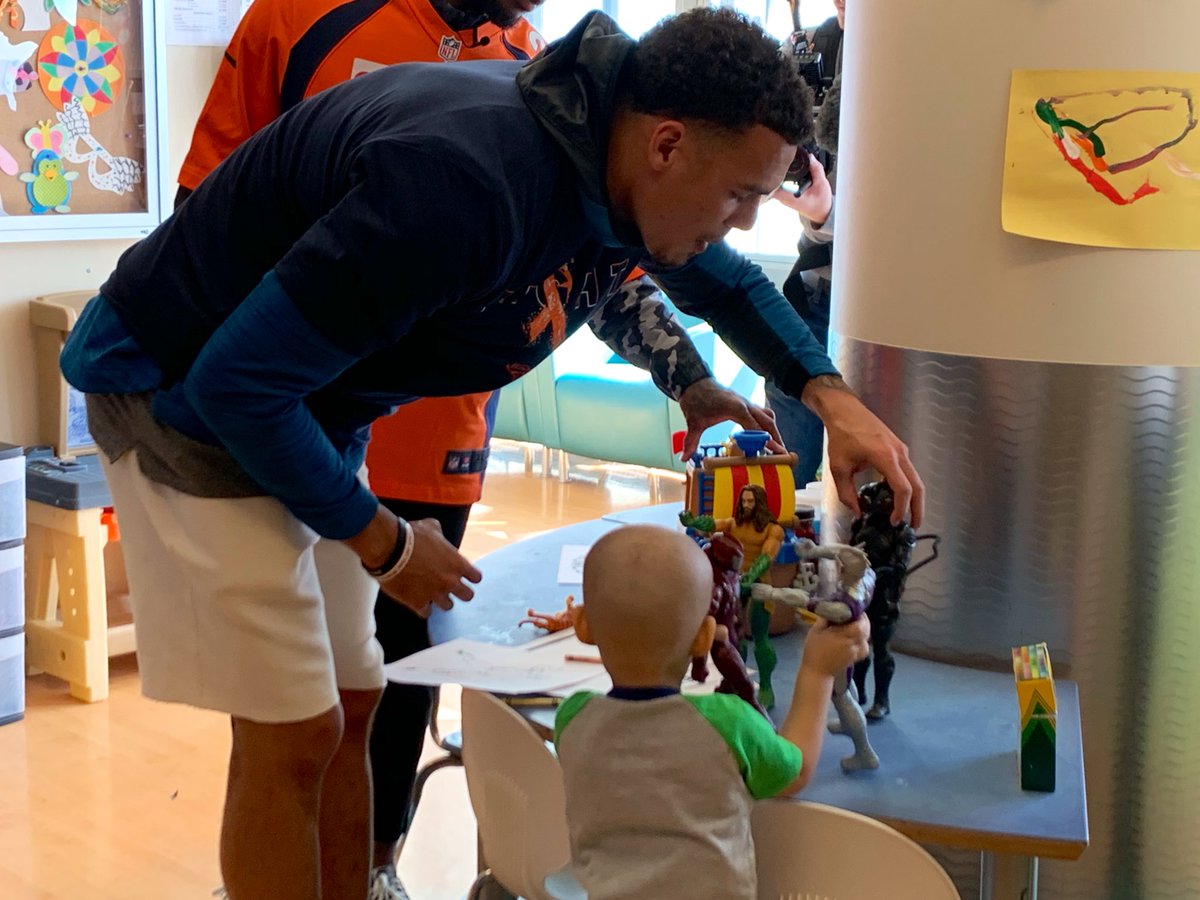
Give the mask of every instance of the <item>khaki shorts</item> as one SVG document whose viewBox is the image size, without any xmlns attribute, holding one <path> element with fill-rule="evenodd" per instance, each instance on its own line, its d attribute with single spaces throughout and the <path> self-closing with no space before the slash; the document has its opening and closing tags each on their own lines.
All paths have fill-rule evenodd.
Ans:
<svg viewBox="0 0 1200 900">
<path fill-rule="evenodd" d="M 315 717 L 339 703 L 338 689 L 371 690 L 383 688 L 382 652 L 375 638 L 374 606 L 378 584 L 363 570 L 356 555 L 340 542 L 321 539 L 274 498 L 213 499 L 190 496 L 145 478 L 131 450 L 113 464 L 102 457 L 120 525 L 134 617 L 143 694 L 153 699 L 185 703 L 265 723 L 295 722 Z"/>
</svg>

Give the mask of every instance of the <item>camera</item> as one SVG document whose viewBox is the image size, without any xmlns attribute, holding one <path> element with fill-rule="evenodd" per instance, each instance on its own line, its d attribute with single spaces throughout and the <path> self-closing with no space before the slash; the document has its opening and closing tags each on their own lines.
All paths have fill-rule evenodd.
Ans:
<svg viewBox="0 0 1200 900">
<path fill-rule="evenodd" d="M 790 56 L 798 72 L 813 92 L 813 109 L 820 107 L 823 102 L 826 89 L 832 84 L 833 76 L 826 77 L 823 53 L 813 49 L 807 32 L 801 24 L 800 0 L 788 0 L 793 26 L 793 31 L 787 40 L 785 49 L 790 49 Z"/>
<path fill-rule="evenodd" d="M 810 44 L 806 30 L 797 28 L 788 39 L 790 50 L 789 55 L 798 72 L 812 91 L 814 115 L 823 101 L 826 84 L 822 53 L 810 49 Z M 799 148 L 786 174 L 785 181 L 788 185 L 795 184 L 794 194 L 798 197 L 811 184 L 809 154 L 818 152 L 814 142 Z"/>
<path fill-rule="evenodd" d="M 796 186 L 792 189 L 795 196 L 800 196 L 810 185 L 812 180 L 810 166 L 809 155 L 817 153 L 818 149 L 815 143 L 810 143 L 798 148 L 795 156 L 787 171 L 784 181 L 786 187 Z"/>
<path fill-rule="evenodd" d="M 823 101 L 827 83 L 825 77 L 823 55 L 820 51 L 811 50 L 807 33 L 804 29 L 799 29 L 790 36 L 791 58 L 798 72 L 813 91 L 813 108 L 819 107 Z"/>
</svg>

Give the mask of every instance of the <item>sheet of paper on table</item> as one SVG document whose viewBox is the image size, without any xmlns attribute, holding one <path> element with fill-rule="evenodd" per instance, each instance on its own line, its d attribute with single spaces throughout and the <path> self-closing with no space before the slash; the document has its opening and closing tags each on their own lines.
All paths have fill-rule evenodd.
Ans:
<svg viewBox="0 0 1200 900">
<path fill-rule="evenodd" d="M 465 687 L 505 694 L 545 693 L 555 689 L 568 689 L 603 672 L 599 663 L 568 661 L 567 656 L 597 657 L 595 648 L 582 644 L 571 630 L 544 637 L 520 646 L 503 646 L 457 638 L 384 666 L 385 677 L 394 682 L 425 685 L 458 684 Z"/>
<path fill-rule="evenodd" d="M 557 580 L 559 584 L 572 585 L 581 585 L 583 581 L 582 575 L 584 558 L 590 549 L 589 545 L 564 545 L 561 549 Z"/>
<path fill-rule="evenodd" d="M 572 628 L 540 637 L 520 646 L 504 646 L 459 638 L 436 646 L 384 666 L 385 676 L 392 682 L 427 685 L 458 684 L 464 687 L 504 694 L 527 694 L 538 693 L 564 697 L 578 690 L 590 690 L 607 694 L 613 683 L 600 663 L 597 648 L 579 641 Z M 712 693 L 722 678 L 709 661 L 709 677 L 702 684 L 685 677 L 681 690 L 686 694 Z"/>
</svg>

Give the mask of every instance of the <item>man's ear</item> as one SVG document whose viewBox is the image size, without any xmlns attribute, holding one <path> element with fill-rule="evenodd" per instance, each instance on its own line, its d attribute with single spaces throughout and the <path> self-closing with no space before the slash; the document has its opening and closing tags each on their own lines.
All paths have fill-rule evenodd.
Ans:
<svg viewBox="0 0 1200 900">
<path fill-rule="evenodd" d="M 679 148 L 687 130 L 684 124 L 676 120 L 665 119 L 658 122 L 651 132 L 647 148 L 651 166 L 654 171 L 660 172 L 669 168 L 676 162 Z"/>
<path fill-rule="evenodd" d="M 586 605 L 580 606 L 570 606 L 570 612 L 576 636 L 582 643 L 590 645 L 596 645 L 590 634 L 590 626 L 587 619 L 586 610 Z"/>
<path fill-rule="evenodd" d="M 705 657 L 711 650 L 714 640 L 716 628 L 716 619 L 711 615 L 707 615 L 702 622 L 691 647 L 691 657 Z"/>
</svg>

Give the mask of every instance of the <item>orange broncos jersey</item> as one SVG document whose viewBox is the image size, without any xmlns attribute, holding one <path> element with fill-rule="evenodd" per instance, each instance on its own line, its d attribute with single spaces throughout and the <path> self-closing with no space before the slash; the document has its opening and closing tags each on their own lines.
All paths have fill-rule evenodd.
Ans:
<svg viewBox="0 0 1200 900">
<path fill-rule="evenodd" d="M 242 142 L 304 98 L 352 78 L 395 63 L 530 58 L 545 46 L 541 36 L 523 19 L 507 31 L 490 24 L 460 32 L 451 31 L 427 0 L 353 0 L 337 5 L 327 0 L 269 0 L 251 5 L 232 38 L 203 109 L 179 177 L 179 184 L 191 190 Z"/>
<path fill-rule="evenodd" d="M 337 5 L 327 0 L 260 0 L 251 5 L 232 38 L 196 126 L 191 147 L 180 172 L 179 184 L 192 190 L 241 143 L 304 98 L 355 77 L 395 63 L 530 58 L 545 46 L 541 37 L 524 19 L 505 31 L 490 23 L 458 33 L 450 29 L 427 0 L 353 0 Z M 373 492 L 387 498 L 465 506 L 480 499 L 490 430 L 485 412 L 491 391 L 462 397 L 424 399 L 401 407 L 396 413 L 375 423 L 366 458 Z"/>
</svg>

